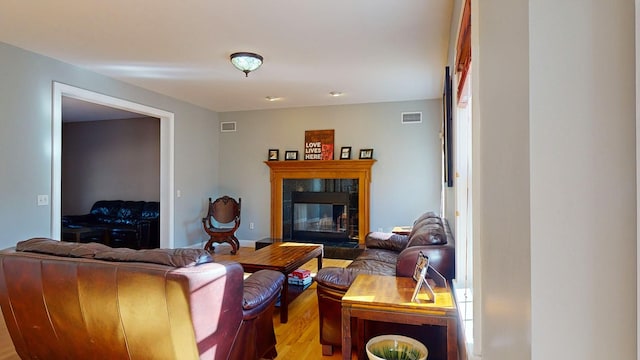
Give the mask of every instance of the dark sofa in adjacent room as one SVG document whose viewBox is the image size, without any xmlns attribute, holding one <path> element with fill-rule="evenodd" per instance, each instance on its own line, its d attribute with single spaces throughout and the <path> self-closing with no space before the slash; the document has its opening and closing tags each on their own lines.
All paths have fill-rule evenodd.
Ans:
<svg viewBox="0 0 640 360">
<path fill-rule="evenodd" d="M 67 215 L 62 217 L 63 237 L 66 230 L 83 228 L 95 230 L 99 230 L 102 235 L 102 240 L 94 238 L 88 240 L 102 242 L 112 247 L 127 247 L 135 249 L 158 248 L 160 244 L 160 202 L 111 200 L 101 200 L 94 203 L 88 214 L 80 215 Z"/>
<path fill-rule="evenodd" d="M 455 244 L 447 220 L 432 212 L 428 212 L 416 219 L 409 235 L 374 232 L 367 234 L 365 242 L 366 249 L 346 268 L 326 267 L 319 270 L 316 277 L 319 312 L 320 338 L 324 355 L 332 355 L 334 345 L 340 348 L 342 339 L 341 312 L 341 300 L 358 274 L 371 274 L 406 277 L 412 277 L 419 252 L 423 252 L 429 259 L 429 264 L 449 281 L 455 277 Z M 357 331 L 364 331 L 366 338 L 379 334 L 380 330 L 387 331 L 397 331 L 427 343 L 424 338 L 427 334 L 418 329 L 394 329 L 387 323 L 369 322 L 365 329 L 357 329 L 357 324 L 352 324 L 353 339 Z M 441 334 L 434 334 L 446 342 Z M 434 359 L 438 350 L 434 347 Z M 437 341 L 433 338 L 429 341 Z"/>
</svg>

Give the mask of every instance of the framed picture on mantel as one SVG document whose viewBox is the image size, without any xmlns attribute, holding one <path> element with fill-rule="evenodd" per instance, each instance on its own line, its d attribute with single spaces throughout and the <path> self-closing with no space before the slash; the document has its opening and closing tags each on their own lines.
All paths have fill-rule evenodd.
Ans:
<svg viewBox="0 0 640 360">
<path fill-rule="evenodd" d="M 370 149 L 361 149 L 360 152 L 359 158 L 362 159 L 372 159 L 373 157 L 373 149 L 369 148 Z"/>
<path fill-rule="evenodd" d="M 351 147 L 342 147 L 341 150 L 340 156 L 340 160 L 349 160 L 351 157 Z"/>
<path fill-rule="evenodd" d="M 298 151 L 287 150 L 286 152 L 285 150 L 285 160 L 298 160 Z"/>
</svg>

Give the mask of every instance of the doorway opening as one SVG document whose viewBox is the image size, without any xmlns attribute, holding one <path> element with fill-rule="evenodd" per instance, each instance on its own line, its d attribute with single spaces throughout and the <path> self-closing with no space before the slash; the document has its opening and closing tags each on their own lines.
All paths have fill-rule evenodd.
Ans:
<svg viewBox="0 0 640 360">
<path fill-rule="evenodd" d="M 52 148 L 52 178 L 51 201 L 51 237 L 56 238 L 61 238 L 62 198 L 62 102 L 63 96 L 137 113 L 160 119 L 160 248 L 174 248 L 174 201 L 173 197 L 174 183 L 174 114 L 166 111 L 125 100 L 112 97 L 61 83 L 53 82 Z"/>
</svg>

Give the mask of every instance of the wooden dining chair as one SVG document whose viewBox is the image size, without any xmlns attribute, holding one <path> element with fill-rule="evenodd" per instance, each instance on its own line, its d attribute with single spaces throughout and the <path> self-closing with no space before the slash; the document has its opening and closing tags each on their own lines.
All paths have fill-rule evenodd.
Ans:
<svg viewBox="0 0 640 360">
<path fill-rule="evenodd" d="M 239 247 L 239 242 L 235 234 L 240 225 L 241 203 L 241 198 L 236 201 L 235 199 L 225 195 L 213 201 L 210 197 L 207 216 L 202 219 L 204 230 L 210 237 L 203 249 L 213 253 L 215 250 L 213 243 L 229 243 L 232 247 L 231 254 L 236 254 Z"/>
</svg>

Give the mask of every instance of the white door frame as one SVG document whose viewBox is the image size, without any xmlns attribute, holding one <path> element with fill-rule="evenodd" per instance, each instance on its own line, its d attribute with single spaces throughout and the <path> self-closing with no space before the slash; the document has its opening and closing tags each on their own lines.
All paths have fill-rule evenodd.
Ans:
<svg viewBox="0 0 640 360">
<path fill-rule="evenodd" d="M 121 99 L 116 98 L 57 82 L 53 82 L 52 137 L 52 172 L 51 205 L 51 238 L 61 239 L 61 183 L 62 167 L 61 163 L 62 141 L 62 97 L 66 96 L 98 104 L 155 117 L 160 119 L 160 248 L 174 248 L 174 242 L 174 114 L 166 111 Z"/>
</svg>

